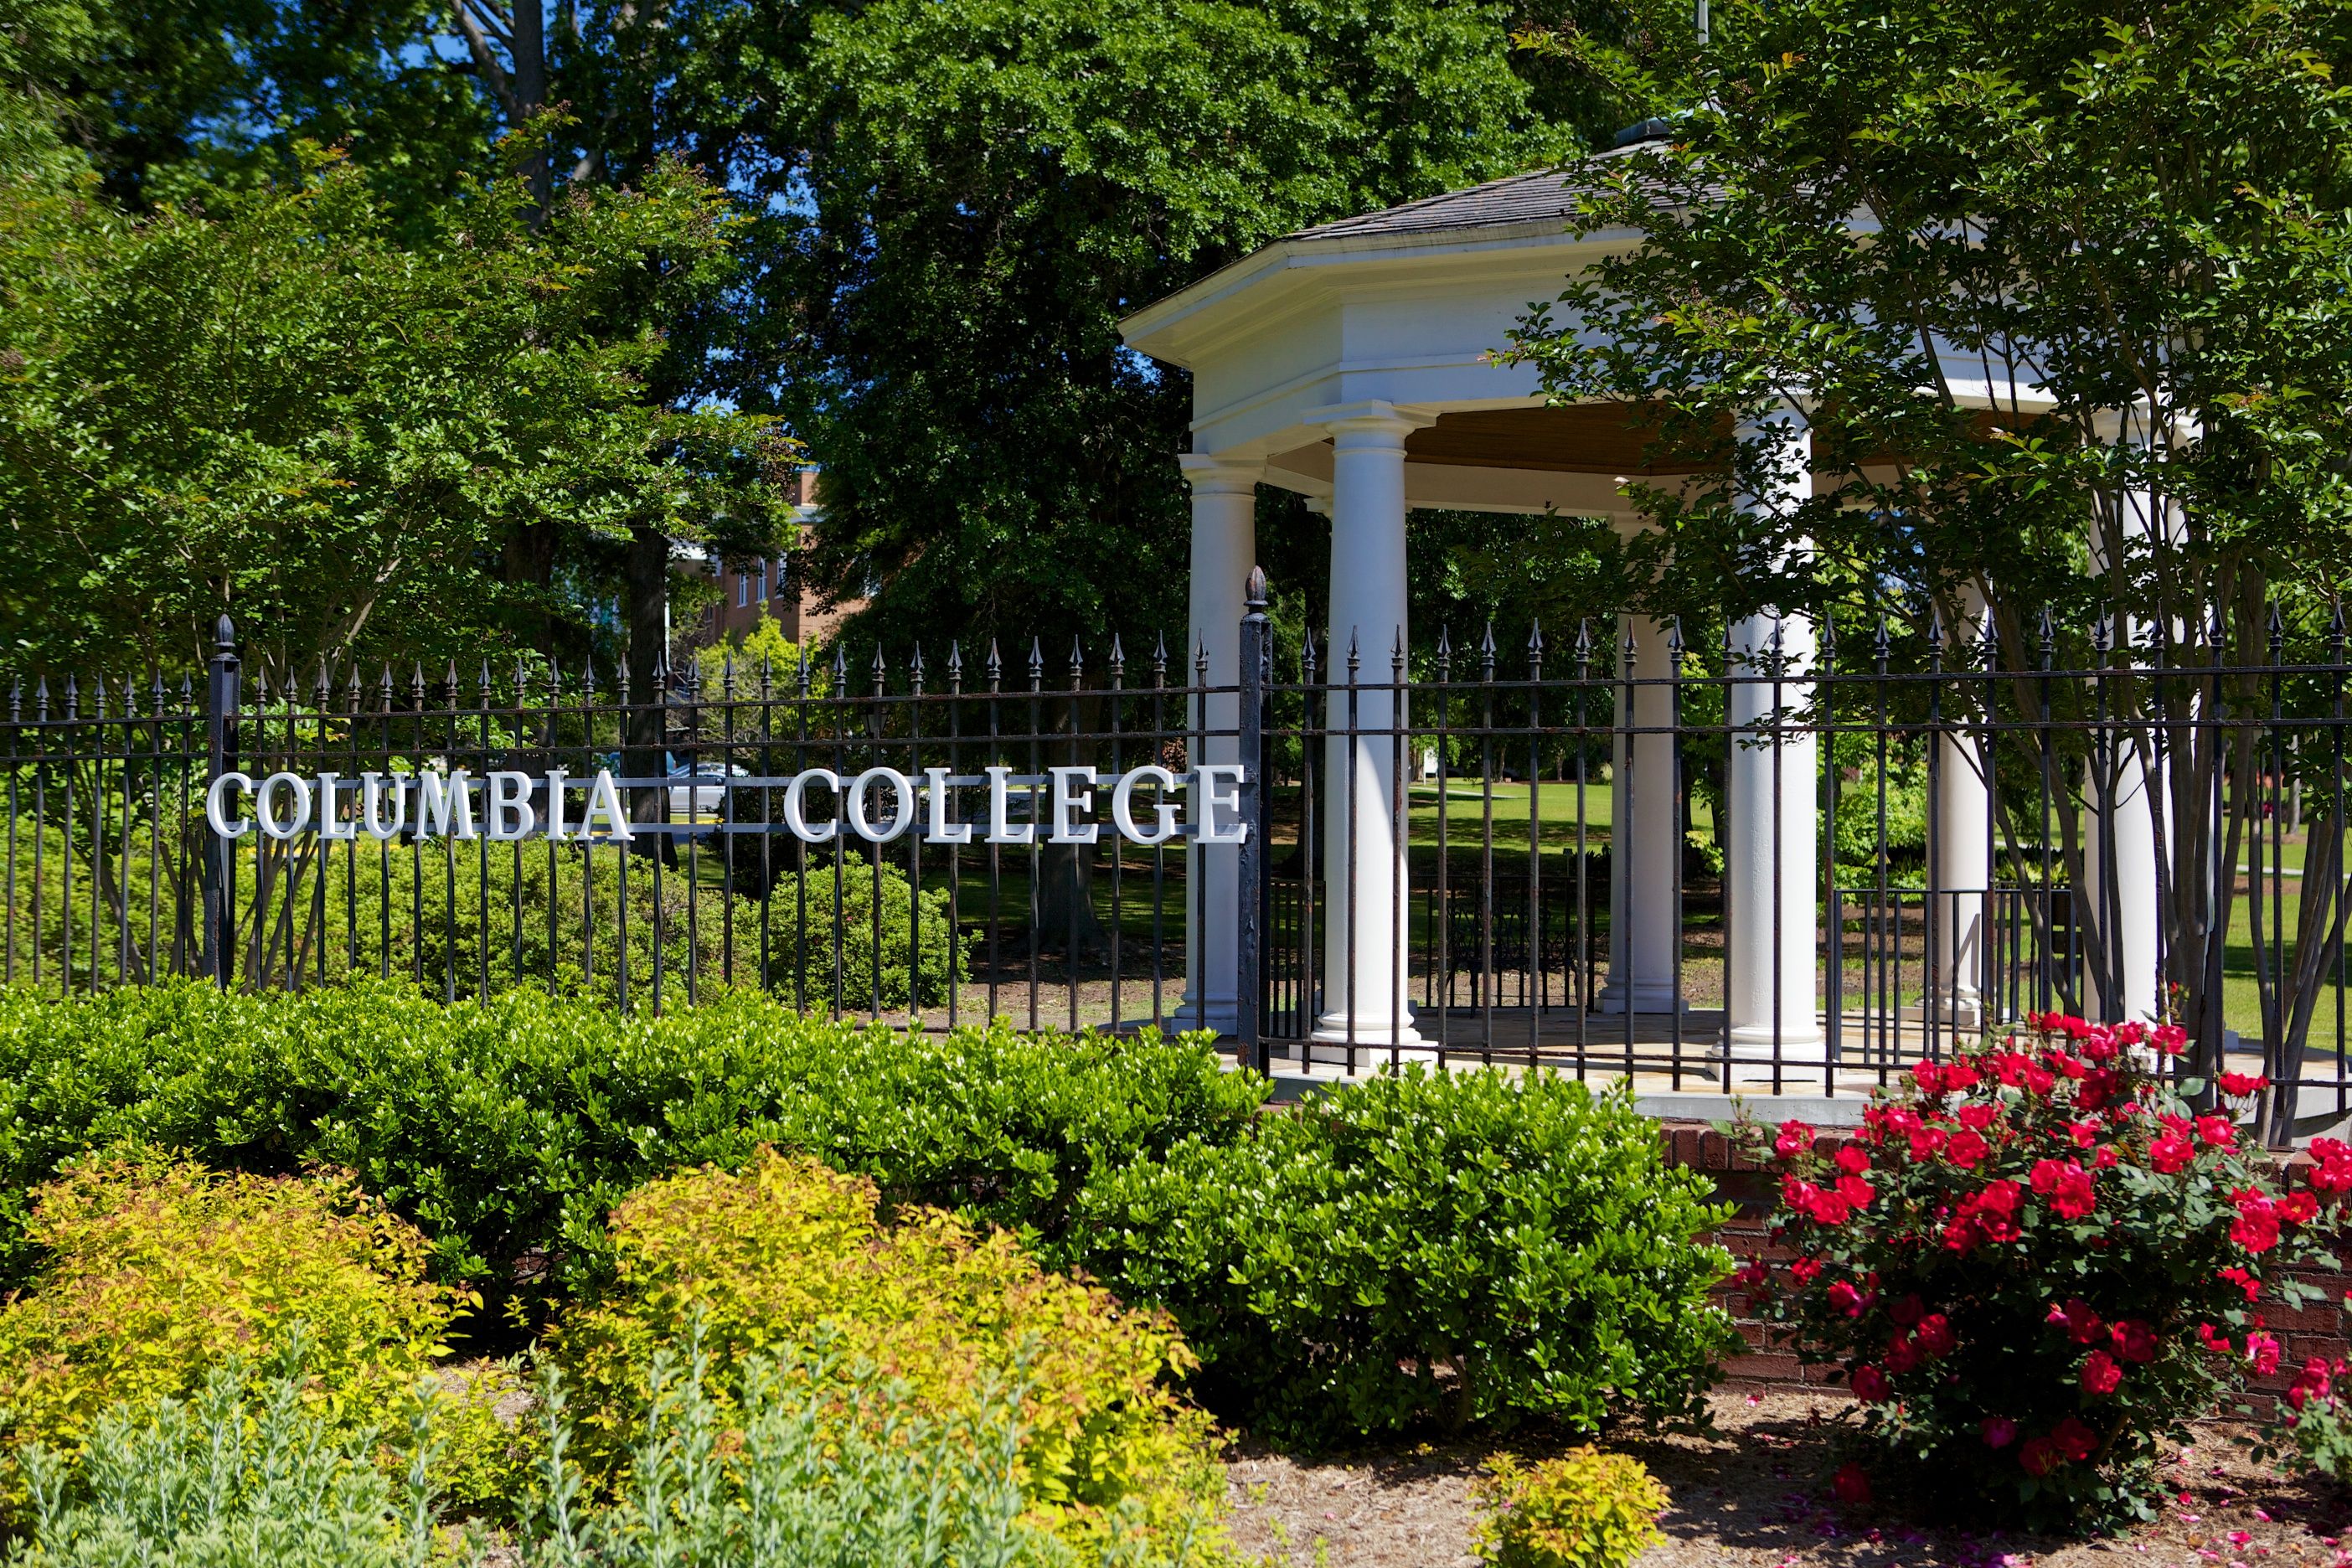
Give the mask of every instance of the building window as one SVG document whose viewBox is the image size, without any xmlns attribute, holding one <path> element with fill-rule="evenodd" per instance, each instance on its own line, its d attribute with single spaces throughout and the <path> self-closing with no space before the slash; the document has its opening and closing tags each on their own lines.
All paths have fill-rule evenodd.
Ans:
<svg viewBox="0 0 2352 1568">
<path fill-rule="evenodd" d="M 773 596 L 779 599 L 785 597 L 787 569 L 787 558 L 780 557 L 774 561 Z"/>
<path fill-rule="evenodd" d="M 751 582 L 748 575 L 739 574 L 737 577 L 738 594 L 738 607 L 743 607 L 749 605 Z"/>
<path fill-rule="evenodd" d="M 768 566 L 766 561 L 761 561 L 757 568 L 754 588 L 753 599 L 758 602 L 764 602 L 768 597 L 767 577 Z"/>
</svg>

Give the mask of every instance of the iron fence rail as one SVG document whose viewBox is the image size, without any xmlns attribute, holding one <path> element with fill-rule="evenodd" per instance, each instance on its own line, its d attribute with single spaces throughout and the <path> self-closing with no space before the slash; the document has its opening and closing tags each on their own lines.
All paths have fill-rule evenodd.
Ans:
<svg viewBox="0 0 2352 1568">
<path fill-rule="evenodd" d="M 322 671 L 304 684 L 245 674 L 228 626 L 202 682 L 106 679 L 13 686 L 0 759 L 7 794 L 0 976 L 53 994 L 197 975 L 256 990 L 395 976 L 451 1000 L 537 984 L 657 1009 L 754 985 L 811 1009 L 939 1029 L 1000 1016 L 1027 1026 L 1220 1025 L 1245 1058 L 1361 1068 L 1415 1057 L 1544 1064 L 1679 1088 L 1724 1083 L 1739 921 L 1722 856 L 1761 843 L 1794 907 L 1815 955 L 1803 995 L 1775 994 L 1772 1017 L 1803 1020 L 1742 1068 L 1759 1091 L 1853 1092 L 1988 1024 L 2045 1009 L 2123 1011 L 2135 993 L 2190 1028 L 2201 1070 L 2244 1063 L 2275 1080 L 2272 1131 L 2352 1114 L 2345 947 L 2346 660 L 2342 626 L 2257 648 L 2042 635 L 2039 648 L 1828 625 L 1814 653 L 1672 645 L 1663 676 L 1636 676 L 1636 647 L 1582 628 L 1561 658 L 1534 635 L 1517 651 L 1316 642 L 1278 649 L 1261 608 L 1241 626 L 1239 678 L 1212 683 L 1206 656 L 982 651 L 763 669 L 687 668 L 638 693 L 621 677 L 528 658 L 507 671 Z M 367 830 L 361 779 L 520 773 L 539 831 L 509 837 Z M 215 780 L 301 779 L 327 832 L 226 837 L 205 813 Z M 1394 934 L 1417 1039 L 1358 1037 L 1354 969 L 1367 931 Z M 1197 843 L 1206 766 L 1236 759 L 1238 845 Z M 544 821 L 596 773 L 609 773 L 626 822 L 551 836 Z M 909 781 L 878 826 L 904 832 L 852 834 L 846 783 L 886 768 Z M 1984 797 L 1979 859 L 1958 878 L 1948 852 L 1956 767 Z M 1360 825 L 1384 823 L 1400 867 L 1382 910 L 1361 908 Z M 1124 798 L 1132 815 L 1179 831 L 1146 844 L 1108 824 L 1109 781 L 1158 768 Z M 1771 760 L 1771 807 L 1742 821 L 1731 771 L 1756 755 Z M 1785 863 L 1781 806 L 1794 800 L 1820 827 L 1801 867 Z M 842 824 L 823 842 L 805 832 L 812 772 Z M 1645 921 L 1672 933 L 1654 976 L 1632 944 Z M 1221 854 L 1247 895 L 1204 908 Z M 1657 984 L 1675 1004 L 1643 1011 L 1636 983 Z"/>
</svg>

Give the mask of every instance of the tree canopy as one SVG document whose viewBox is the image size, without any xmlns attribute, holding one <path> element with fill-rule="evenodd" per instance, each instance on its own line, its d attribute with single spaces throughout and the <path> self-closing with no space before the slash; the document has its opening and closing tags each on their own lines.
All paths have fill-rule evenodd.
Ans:
<svg viewBox="0 0 2352 1568">
<path fill-rule="evenodd" d="M 20 184 L 0 207 L 0 518 L 12 566 L 0 588 L 0 659 L 19 668 L 53 669 L 95 661 L 184 667 L 208 653 L 213 619 L 230 613 L 245 632 L 248 654 L 293 669 L 344 656 L 466 657 L 500 647 L 583 653 L 633 529 L 716 539 L 724 549 L 773 549 L 779 525 L 775 467 L 790 449 L 759 420 L 669 409 L 644 396 L 643 375 L 662 353 L 645 295 L 709 289 L 725 274 L 730 216 L 706 183 L 667 166 L 640 192 L 572 199 L 534 228 L 520 185 L 472 186 L 425 216 L 396 214 L 347 161 L 328 157 L 296 184 L 127 218 L 75 184 Z"/>
</svg>

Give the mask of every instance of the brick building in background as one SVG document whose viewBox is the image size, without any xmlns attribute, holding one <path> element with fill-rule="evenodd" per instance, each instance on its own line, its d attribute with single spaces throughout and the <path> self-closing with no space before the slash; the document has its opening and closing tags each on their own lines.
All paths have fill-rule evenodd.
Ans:
<svg viewBox="0 0 2352 1568">
<path fill-rule="evenodd" d="M 793 553 L 766 561 L 743 563 L 745 569 L 739 571 L 698 551 L 696 556 L 702 571 L 716 577 L 720 591 L 717 599 L 683 630 L 687 645 L 703 647 L 755 627 L 764 613 L 779 622 L 785 636 L 795 644 L 826 641 L 844 618 L 860 607 L 863 601 L 853 600 L 829 608 L 807 584 Z M 793 505 L 802 539 L 820 510 L 818 472 L 805 468 L 793 476 Z"/>
</svg>

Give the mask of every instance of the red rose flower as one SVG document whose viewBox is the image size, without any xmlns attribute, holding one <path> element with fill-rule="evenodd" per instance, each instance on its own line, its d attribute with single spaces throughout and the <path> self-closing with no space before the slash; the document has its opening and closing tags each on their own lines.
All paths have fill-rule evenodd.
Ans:
<svg viewBox="0 0 2352 1568">
<path fill-rule="evenodd" d="M 2062 1305 L 2053 1302 L 2045 1317 L 2045 1322 L 2064 1327 L 2073 1343 L 2088 1346 L 2100 1337 L 2103 1322 L 2097 1312 L 2079 1298 L 2070 1298 Z"/>
<path fill-rule="evenodd" d="M 1849 1200 L 1839 1194 L 1791 1175 L 1783 1179 L 1783 1203 L 1799 1214 L 1825 1226 L 1842 1225 L 1850 1217 L 1851 1205 Z"/>
<path fill-rule="evenodd" d="M 1996 1449 L 2007 1447 L 2017 1439 L 2018 1428 L 2014 1421 L 2003 1416 L 1991 1416 L 1983 1420 L 1980 1428 L 1983 1442 L 1989 1447 Z"/>
<path fill-rule="evenodd" d="M 1980 1079 L 1980 1076 L 1973 1067 L 1964 1060 L 1957 1060 L 1947 1065 L 1943 1070 L 1942 1080 L 1947 1090 L 1963 1091 L 1976 1085 Z"/>
<path fill-rule="evenodd" d="M 2235 1283 L 2239 1286 L 2247 1302 L 2251 1304 L 2258 1299 L 2261 1288 L 2260 1281 L 2242 1267 L 2232 1266 L 2217 1271 L 2217 1278 Z"/>
<path fill-rule="evenodd" d="M 2126 1363 L 2144 1363 L 2153 1359 L 2157 1352 L 2158 1338 L 2151 1325 L 2137 1320 L 2125 1320 L 2110 1325 L 2110 1336 L 2116 1353 Z"/>
<path fill-rule="evenodd" d="M 2094 1351 L 2085 1359 L 2080 1372 L 2081 1385 L 2086 1393 L 2098 1397 L 2112 1394 L 2120 1385 L 2123 1374 L 2120 1364 L 2104 1351 Z"/>
<path fill-rule="evenodd" d="M 2042 1478 L 2063 1462 L 2051 1438 L 2037 1436 L 2027 1440 L 2019 1453 L 2021 1465 L 2031 1475 Z"/>
<path fill-rule="evenodd" d="M 2155 1048 L 2161 1054 L 2171 1055 L 2179 1053 L 2185 1047 L 2187 1038 L 2185 1030 L 2181 1026 L 2168 1024 L 2157 1026 L 2152 1037 Z"/>
<path fill-rule="evenodd" d="M 2024 1189 L 2017 1182 L 1996 1178 L 1963 1204 L 1963 1211 L 1984 1238 L 1996 1242 L 2014 1241 L 2022 1234 L 2015 1219 L 2023 1200 Z"/>
<path fill-rule="evenodd" d="M 2231 1239 L 2251 1252 L 2259 1254 L 2275 1246 L 2281 1234 L 2277 1206 L 2267 1196 L 2253 1189 L 2239 1189 L 2231 1194 L 2237 1209 L 2237 1216 L 2231 1230 Z"/>
<path fill-rule="evenodd" d="M 1866 1403 L 1877 1403 L 1885 1399 L 1889 1391 L 1885 1378 L 1877 1367 L 1867 1363 L 1853 1369 L 1850 1376 L 1850 1385 L 1855 1397 Z"/>
<path fill-rule="evenodd" d="M 1934 1313 L 1920 1321 L 1916 1331 L 1920 1347 L 1931 1358 L 1939 1358 L 1949 1353 L 1955 1347 L 1956 1341 L 1945 1314 Z"/>
<path fill-rule="evenodd" d="M 2047 1197 L 2052 1211 L 2064 1218 L 2080 1219 L 2095 1212 L 2094 1177 L 2074 1161 L 2061 1162 L 2046 1159 L 2037 1162 L 2032 1171 L 2031 1183 L 2033 1191 Z"/>
<path fill-rule="evenodd" d="M 1997 1104 L 1977 1103 L 1960 1107 L 1956 1115 L 1963 1127 L 1972 1131 L 1982 1132 L 1990 1127 L 1999 1118 L 2001 1110 Z"/>
<path fill-rule="evenodd" d="M 1913 1371 L 1923 1360 L 1920 1348 L 1911 1331 L 1900 1331 L 1889 1341 L 1883 1357 L 1885 1372 L 1900 1374 Z"/>
<path fill-rule="evenodd" d="M 2276 1371 L 2281 1356 L 2280 1341 L 2266 1332 L 2257 1331 L 2249 1334 L 2246 1344 L 2246 1354 L 2249 1364 L 2257 1374 L 2267 1376 Z"/>
<path fill-rule="evenodd" d="M 2036 1097 L 2047 1097 L 2054 1087 L 2055 1078 L 2052 1072 L 2037 1064 L 2026 1063 L 2021 1070 L 2023 1084 L 2029 1093 Z"/>
<path fill-rule="evenodd" d="M 2341 1192 L 2352 1189 L 2352 1146 L 2336 1139 L 2321 1138 L 2313 1140 L 2309 1151 L 2315 1163 L 2310 1178 L 2313 1187 L 2324 1192 Z"/>
<path fill-rule="evenodd" d="M 1953 1164 L 1964 1170 L 1972 1170 L 1984 1160 L 1990 1152 L 1987 1142 L 1979 1134 L 1972 1131 L 1963 1131 L 1951 1134 L 1945 1147 L 1945 1153 Z"/>
<path fill-rule="evenodd" d="M 2103 1170 L 2111 1168 L 2120 1162 L 2120 1153 L 2112 1144 L 2103 1144 L 2097 1150 L 2094 1158 L 2094 1170 Z"/>
<path fill-rule="evenodd" d="M 1835 1184 L 1836 1194 L 1855 1210 L 1867 1208 L 1875 1198 L 1875 1188 L 1858 1175 L 1840 1175 Z"/>
<path fill-rule="evenodd" d="M 1774 1147 L 1775 1153 L 1784 1158 L 1793 1158 L 1811 1151 L 1815 1135 L 1812 1128 L 1800 1121 L 1792 1119 L 1780 1125 Z"/>
<path fill-rule="evenodd" d="M 2159 1174 L 2176 1174 L 2193 1162 L 2196 1149 L 2188 1140 L 2178 1133 L 2168 1131 L 2151 1142 L 2149 1151 L 2151 1167 Z"/>
<path fill-rule="evenodd" d="M 1851 1281 L 1840 1280 L 1830 1285 L 1827 1293 L 1829 1303 L 1849 1318 L 1858 1318 L 1867 1310 L 1873 1299 L 1865 1294 Z"/>
<path fill-rule="evenodd" d="M 2297 1225 L 2307 1225 L 2317 1217 L 2318 1205 L 2315 1195 L 2306 1189 L 2299 1189 L 2279 1199 L 2275 1207 L 2282 1220 Z"/>
<path fill-rule="evenodd" d="M 2197 1328 L 2198 1338 L 2210 1352 L 2226 1355 L 2233 1353 L 2233 1347 L 2228 1336 L 2218 1332 L 2214 1325 L 2208 1323 L 2200 1323 Z"/>
<path fill-rule="evenodd" d="M 2062 1420 L 2051 1434 L 2051 1441 L 2067 1460 L 2077 1462 L 2088 1459 L 2097 1451 L 2099 1444 L 2095 1434 L 2076 1417 L 2070 1415 Z"/>
<path fill-rule="evenodd" d="M 2089 1149 L 2097 1142 L 2104 1129 L 2101 1123 L 2095 1121 L 2069 1123 L 2067 1130 L 2071 1138 L 2079 1148 Z"/>
<path fill-rule="evenodd" d="M 2287 1391 L 2286 1397 L 2291 1406 L 2299 1412 L 2312 1397 L 2326 1397 L 2330 1394 L 2333 1374 L 2338 1368 L 2325 1358 L 2314 1356 L 2306 1361 L 2303 1371 Z"/>
<path fill-rule="evenodd" d="M 1823 1266 L 1819 1258 L 1801 1257 L 1790 1263 L 1790 1273 L 1801 1284 L 1809 1284 L 1822 1273 Z"/>
<path fill-rule="evenodd" d="M 1943 1091 L 1942 1068 L 1937 1063 L 1923 1060 L 1915 1065 L 1912 1074 L 1918 1091 L 1925 1097 L 1932 1100 L 1940 1096 Z"/>
<path fill-rule="evenodd" d="M 2263 1076 L 2225 1072 L 2217 1075 L 2216 1081 L 2222 1095 L 2231 1099 L 2245 1099 L 2253 1097 L 2268 1087 L 2268 1079 Z"/>
<path fill-rule="evenodd" d="M 2200 1141 L 2210 1148 L 2229 1149 L 2235 1146 L 2235 1124 L 2226 1116 L 2214 1114 L 2200 1116 L 2195 1119 L 2195 1129 Z"/>
<path fill-rule="evenodd" d="M 1832 1491 L 1837 1501 L 1851 1506 L 1866 1506 L 1872 1500 L 1871 1487 L 1867 1475 L 1858 1464 L 1850 1461 L 1839 1468 L 1832 1480 Z"/>
<path fill-rule="evenodd" d="M 1841 1172 L 1847 1174 L 1861 1174 L 1870 1170 L 1870 1161 L 1867 1152 L 1853 1143 L 1849 1142 L 1840 1145 L 1834 1156 L 1834 1163 Z"/>
</svg>

